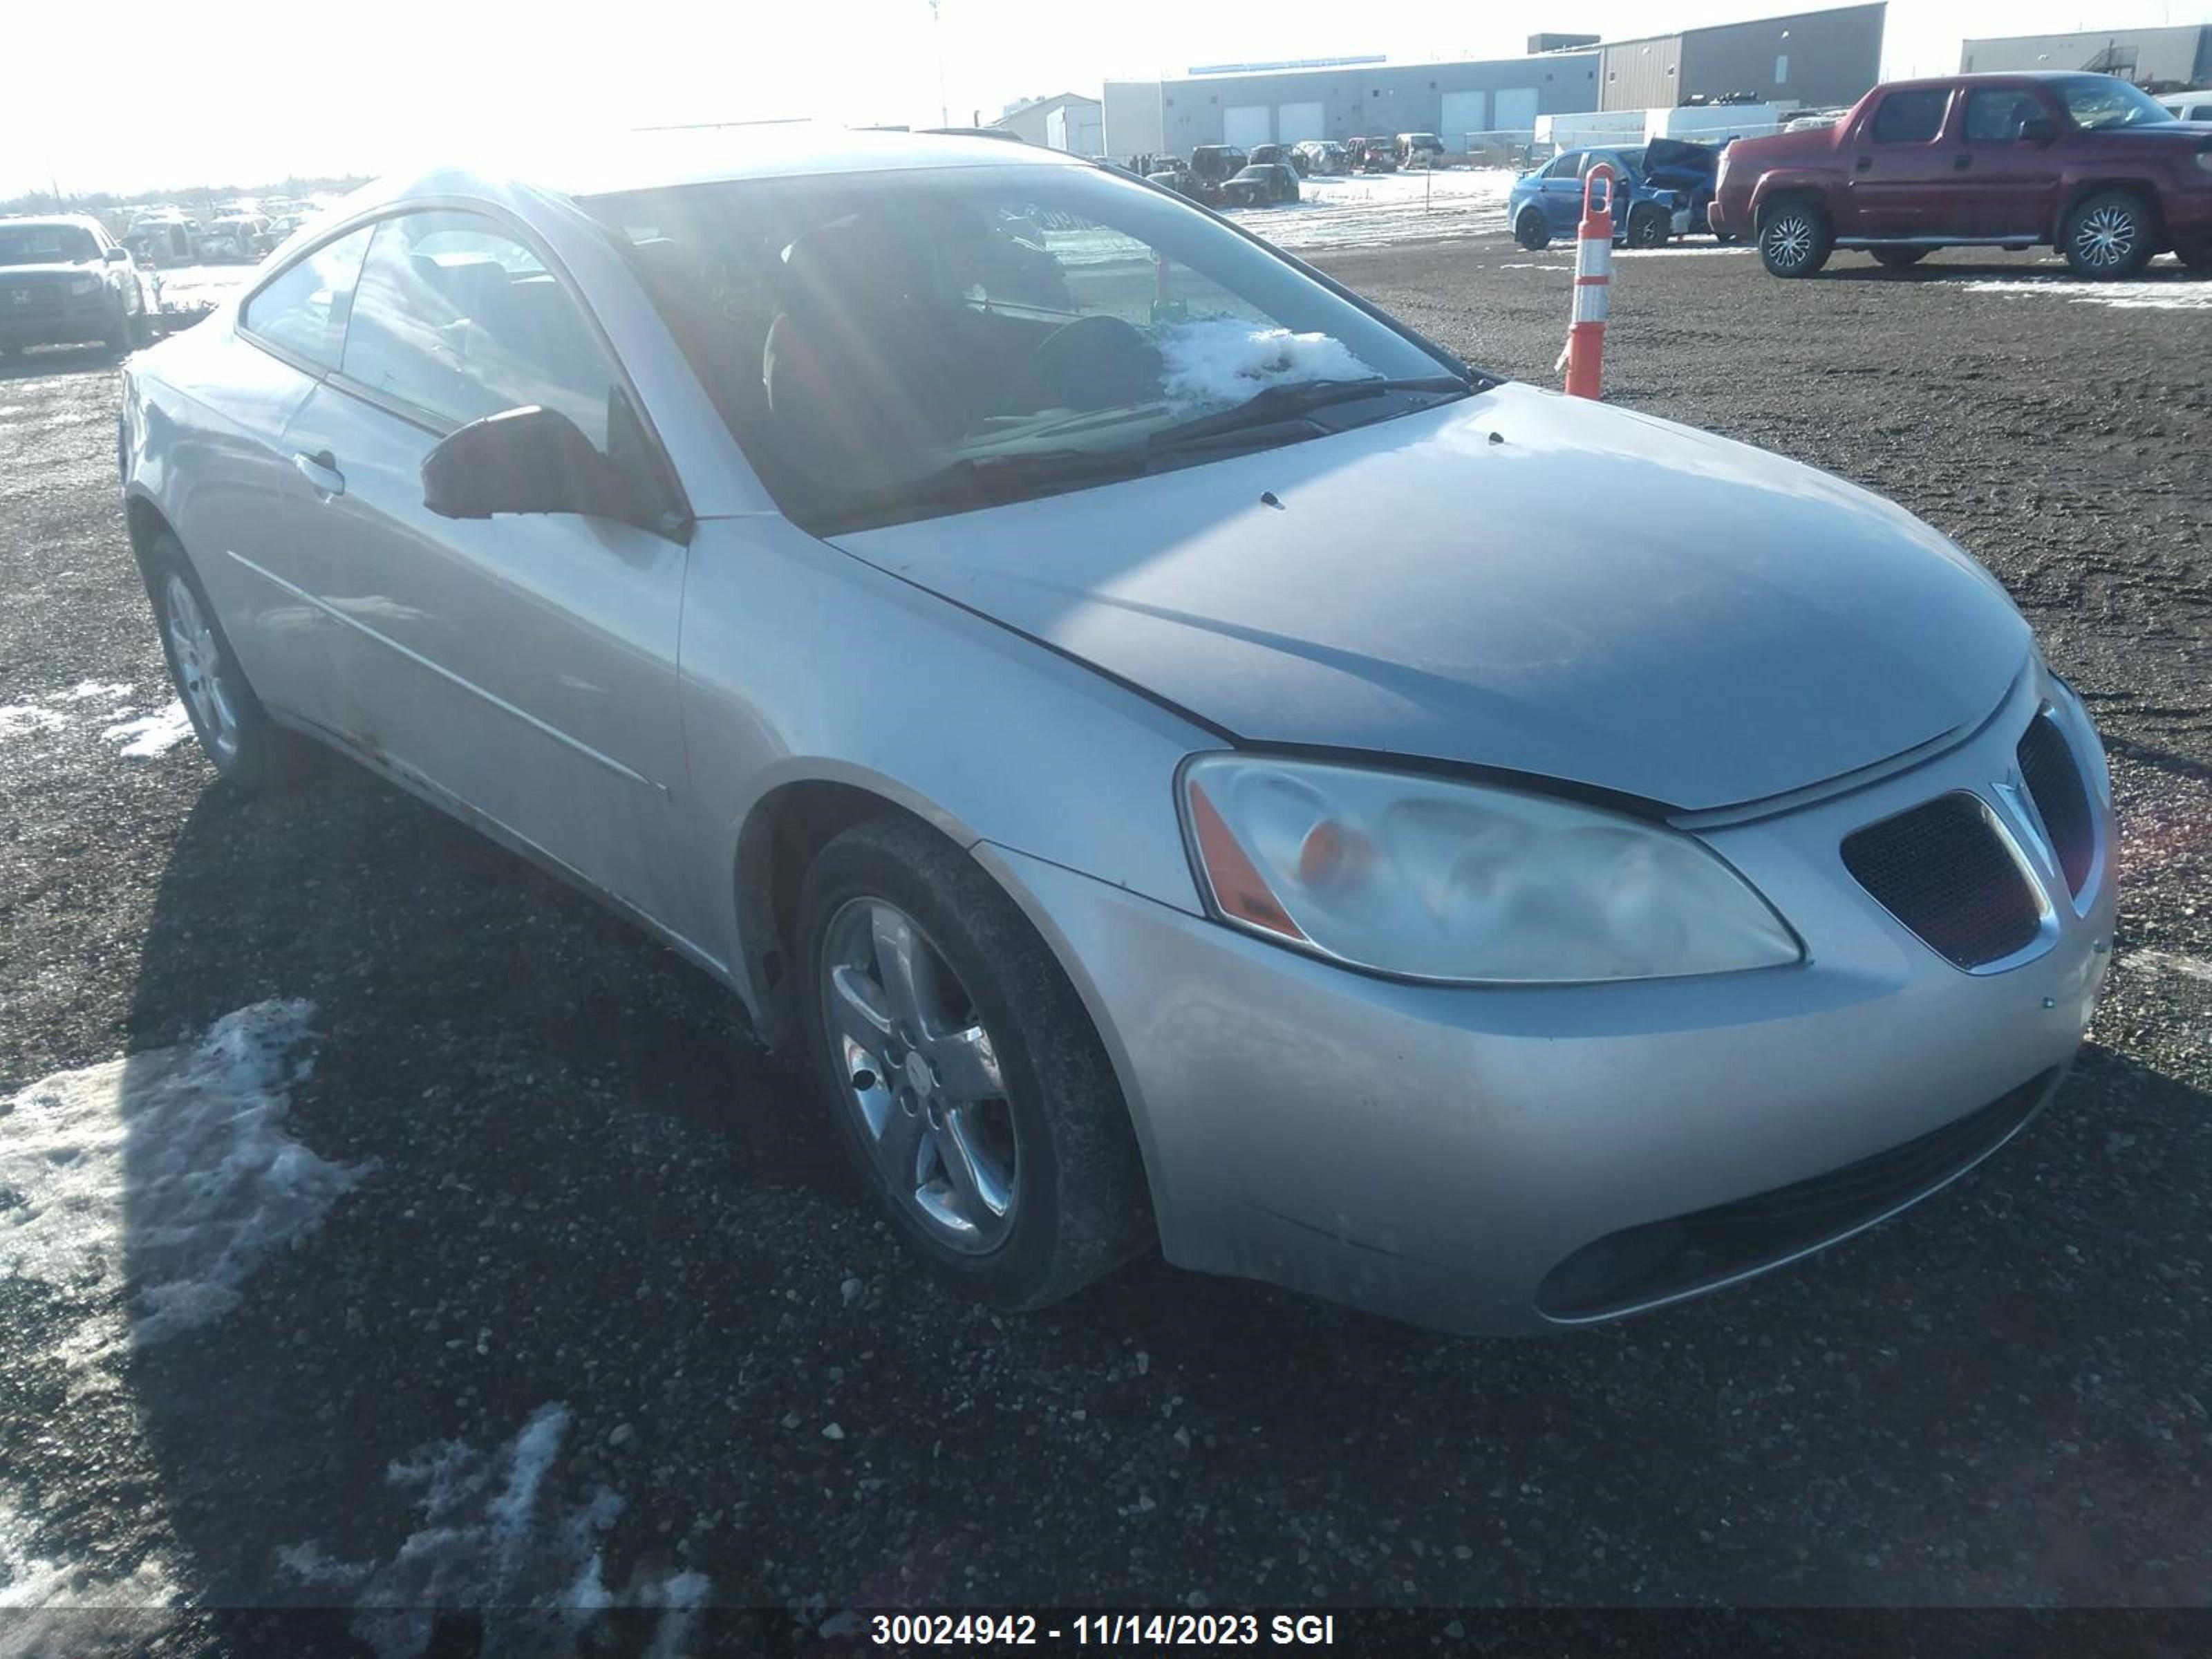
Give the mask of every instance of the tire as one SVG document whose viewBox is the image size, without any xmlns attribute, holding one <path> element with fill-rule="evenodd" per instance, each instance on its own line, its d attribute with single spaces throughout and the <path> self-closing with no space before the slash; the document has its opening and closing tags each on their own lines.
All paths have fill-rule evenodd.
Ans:
<svg viewBox="0 0 2212 1659">
<path fill-rule="evenodd" d="M 157 537 L 143 561 L 143 573 L 170 675 L 200 746 L 225 784 L 245 793 L 267 793 L 293 782 L 307 770 L 314 755 L 309 744 L 271 721 L 234 657 L 217 615 L 180 544 L 166 531 Z"/>
<path fill-rule="evenodd" d="M 2120 280 L 2138 273 L 2154 252 L 2155 229 L 2152 209 L 2142 197 L 2128 191 L 2100 191 L 2086 197 L 2067 213 L 2060 227 L 2058 246 L 2075 276 L 2090 280 Z"/>
<path fill-rule="evenodd" d="M 966 854 L 924 824 L 887 817 L 847 829 L 817 854 L 801 884 L 797 937 L 810 1058 L 842 1145 L 907 1243 L 944 1279 L 1002 1310 L 1031 1310 L 1064 1299 L 1151 1246 L 1155 1237 L 1141 1158 L 1112 1066 L 1080 1000 L 1051 951 L 1010 899 Z M 919 965 L 904 977 L 882 964 L 903 959 Z"/>
<path fill-rule="evenodd" d="M 133 348 L 133 339 L 130 317 L 118 301 L 116 305 L 105 339 L 106 349 L 113 356 L 118 358 L 127 356 Z"/>
<path fill-rule="evenodd" d="M 1824 210 L 1813 203 L 1787 200 L 1769 208 L 1759 216 L 1759 247 L 1765 270 L 1777 277 L 1795 278 L 1813 276 L 1824 268 L 1833 249 L 1833 230 Z"/>
<path fill-rule="evenodd" d="M 1925 246 L 1896 245 L 1875 247 L 1869 251 L 1878 264 L 1891 269 L 1905 269 L 1917 264 L 1934 250 Z"/>
<path fill-rule="evenodd" d="M 2175 250 L 2177 256 L 2185 266 L 2197 270 L 2212 270 L 2212 241 L 2177 246 Z"/>
<path fill-rule="evenodd" d="M 1630 248 L 1646 249 L 1662 246 L 1671 236 L 1671 216 L 1662 209 L 1645 207 L 1632 210 L 1626 229 L 1626 242 Z"/>
<path fill-rule="evenodd" d="M 1553 236 L 1542 212 L 1534 207 L 1524 210 L 1515 222 L 1514 234 L 1516 241 L 1522 249 L 1532 252 L 1541 250 L 1549 245 Z"/>
<path fill-rule="evenodd" d="M 130 334 L 133 349 L 143 349 L 151 346 L 156 338 L 151 316 L 143 309 L 131 319 Z"/>
</svg>

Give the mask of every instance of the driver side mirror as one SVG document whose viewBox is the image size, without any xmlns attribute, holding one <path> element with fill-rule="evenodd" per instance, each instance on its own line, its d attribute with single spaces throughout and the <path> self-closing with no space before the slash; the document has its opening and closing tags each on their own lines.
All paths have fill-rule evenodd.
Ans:
<svg viewBox="0 0 2212 1659">
<path fill-rule="evenodd" d="M 105 263 L 127 263 L 131 257 L 128 249 L 119 246 L 109 246 L 103 250 L 102 258 Z"/>
<path fill-rule="evenodd" d="M 2020 130 L 2020 137 L 2024 141 L 2043 144 L 2053 143 L 2061 136 L 2057 120 L 2047 115 L 2037 115 L 2022 121 Z"/>
<path fill-rule="evenodd" d="M 479 520 L 497 514 L 577 514 L 635 520 L 640 511 L 639 494 L 624 474 L 597 448 L 568 416 L 542 406 L 526 405 L 482 418 L 457 428 L 425 455 L 421 470 L 426 508 L 441 517 Z"/>
</svg>

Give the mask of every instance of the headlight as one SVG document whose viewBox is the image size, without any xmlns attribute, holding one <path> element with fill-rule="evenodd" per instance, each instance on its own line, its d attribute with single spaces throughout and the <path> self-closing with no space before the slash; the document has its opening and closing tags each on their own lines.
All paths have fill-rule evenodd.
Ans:
<svg viewBox="0 0 2212 1659">
<path fill-rule="evenodd" d="M 1697 840 L 1621 814 L 1512 790 L 1328 763 L 1224 754 L 1199 757 L 1183 769 L 1182 793 L 1190 848 L 1201 885 L 1222 918 L 1256 933 L 1365 969 L 1415 978 L 1461 982 L 1556 984 L 1689 975 L 1787 964 L 1802 959 L 1796 938 L 1759 894 Z"/>
<path fill-rule="evenodd" d="M 68 292 L 74 296 L 82 296 L 98 293 L 101 285 L 98 279 L 91 277 L 76 277 L 70 280 Z"/>
</svg>

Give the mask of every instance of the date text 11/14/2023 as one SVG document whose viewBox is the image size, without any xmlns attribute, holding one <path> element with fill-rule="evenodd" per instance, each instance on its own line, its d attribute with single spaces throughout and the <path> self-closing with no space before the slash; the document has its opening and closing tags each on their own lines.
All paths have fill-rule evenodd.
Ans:
<svg viewBox="0 0 2212 1659">
<path fill-rule="evenodd" d="M 1152 1647 L 1329 1647 L 1336 1638 L 1334 1614 L 1179 1612 L 1084 1613 L 1055 1617 L 1022 1613 L 876 1613 L 870 1618 L 870 1634 L 876 1645 L 896 1648 L 1039 1646 L 1048 1643 L 1079 1648 Z"/>
</svg>

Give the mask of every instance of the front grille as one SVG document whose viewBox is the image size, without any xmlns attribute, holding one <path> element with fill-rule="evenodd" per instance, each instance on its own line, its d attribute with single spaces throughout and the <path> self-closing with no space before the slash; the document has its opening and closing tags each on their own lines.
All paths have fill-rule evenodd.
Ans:
<svg viewBox="0 0 2212 1659">
<path fill-rule="evenodd" d="M 1953 793 L 1852 833 L 1842 843 L 1843 861 L 1855 878 L 1903 925 L 1957 967 L 1972 969 L 2008 957 L 2033 943 L 2041 928 L 2041 908 L 2037 894 L 1979 801 L 1971 794 Z"/>
<path fill-rule="evenodd" d="M 2087 791 L 2067 738 L 2047 713 L 2033 720 L 2016 749 L 2019 766 L 2071 893 L 2079 897 L 2089 877 L 2094 856 L 2094 828 Z"/>
<path fill-rule="evenodd" d="M 1775 1265 L 1851 1233 L 1931 1192 L 1993 1151 L 2021 1127 L 2043 1103 L 2057 1074 L 2045 1071 L 1978 1110 L 1915 1139 L 1817 1176 L 1726 1204 L 1609 1234 L 1565 1258 L 1544 1278 L 1537 1297 L 1539 1310 L 1557 1320 L 1587 1320 L 1622 1313 Z"/>
<path fill-rule="evenodd" d="M 58 283 L 39 283 L 0 289 L 0 319 L 48 315 L 60 312 L 64 305 L 64 289 Z"/>
</svg>

